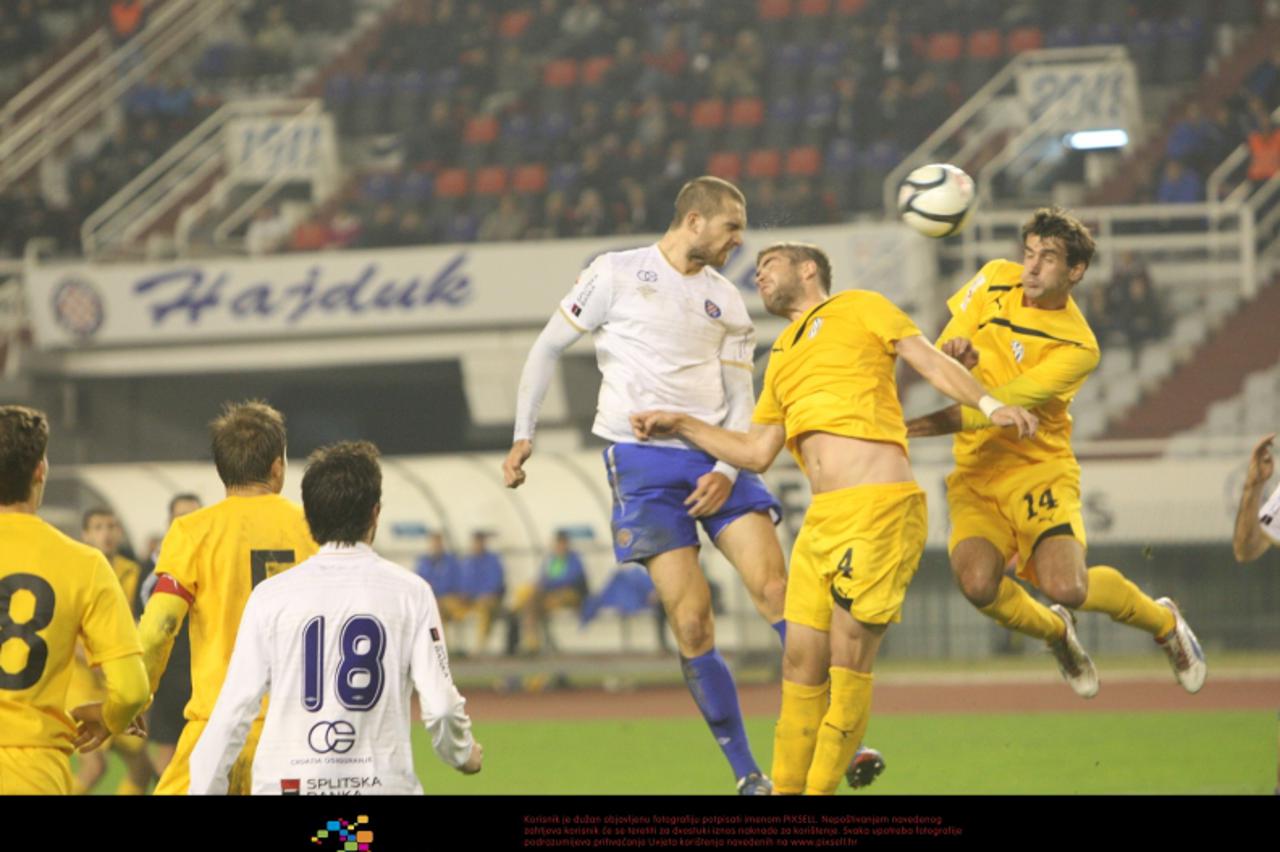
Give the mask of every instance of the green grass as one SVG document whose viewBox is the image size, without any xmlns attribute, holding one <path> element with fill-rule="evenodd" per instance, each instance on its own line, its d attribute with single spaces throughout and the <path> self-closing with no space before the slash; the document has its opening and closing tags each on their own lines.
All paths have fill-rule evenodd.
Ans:
<svg viewBox="0 0 1280 852">
<path fill-rule="evenodd" d="M 886 754 L 887 772 L 863 794 L 1269 794 L 1275 787 L 1277 728 L 1274 714 L 1265 710 L 1225 712 L 893 715 L 874 718 L 867 740 Z M 476 722 L 476 733 L 486 749 L 485 771 L 475 777 L 464 777 L 438 762 L 422 727 L 414 727 L 414 756 L 428 794 L 514 794 L 563 795 L 722 794 L 732 792 L 730 773 L 702 722 L 696 718 L 554 722 Z M 771 750 L 772 718 L 749 718 L 747 729 L 759 757 L 767 762 Z M 100 790 L 113 790 L 121 770 L 115 757 Z"/>
</svg>

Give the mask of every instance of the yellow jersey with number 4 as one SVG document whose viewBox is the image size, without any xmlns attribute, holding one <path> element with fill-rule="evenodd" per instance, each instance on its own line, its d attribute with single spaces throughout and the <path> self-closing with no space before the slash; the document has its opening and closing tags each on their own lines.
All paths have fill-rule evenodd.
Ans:
<svg viewBox="0 0 1280 852">
<path fill-rule="evenodd" d="M 170 576 L 183 590 L 190 604 L 192 695 L 184 714 L 188 720 L 208 720 L 226 675 L 242 612 L 253 587 L 264 579 L 297 564 L 317 551 L 301 508 L 281 496 L 275 494 L 245 497 L 234 496 L 176 519 L 163 540 L 155 571 Z"/>
<path fill-rule="evenodd" d="M 1024 304 L 1021 281 L 1022 264 L 998 259 L 983 266 L 979 273 L 947 301 L 952 318 L 937 341 L 939 346 L 953 338 L 968 338 L 980 355 L 973 374 L 999 401 L 1031 409 L 1039 419 L 1039 429 L 1033 438 L 1019 439 L 1013 429 L 988 428 L 993 424 L 976 409 L 963 407 L 963 429 L 954 438 L 954 453 L 958 468 L 971 469 L 1007 465 L 1011 459 L 1028 464 L 1060 460 L 1078 468 L 1070 444 L 1072 421 L 1067 408 L 1087 377 L 1100 361 L 1100 348 L 1087 322 L 1072 298 L 1059 310 L 1044 310 Z"/>
<path fill-rule="evenodd" d="M 894 378 L 897 341 L 922 333 L 910 318 L 887 298 L 873 291 L 853 290 L 837 293 L 788 326 L 773 344 L 764 383 L 753 417 L 755 423 L 785 426 L 787 446 L 803 469 L 804 465 L 796 446 L 799 437 L 806 432 L 819 431 L 842 436 L 894 443 L 907 450 L 906 428 Z"/>
<path fill-rule="evenodd" d="M 142 652 L 141 645 L 128 602 L 116 576 L 101 551 L 71 539 L 35 515 L 20 513 L 0 513 L 0 747 L 56 748 L 71 753 L 75 726 L 66 711 L 76 641 L 83 640 L 90 666 Z"/>
</svg>

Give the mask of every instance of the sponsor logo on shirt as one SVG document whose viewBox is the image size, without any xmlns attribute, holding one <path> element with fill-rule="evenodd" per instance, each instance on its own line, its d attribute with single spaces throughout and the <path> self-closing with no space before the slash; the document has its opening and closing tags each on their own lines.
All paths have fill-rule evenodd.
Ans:
<svg viewBox="0 0 1280 852">
<path fill-rule="evenodd" d="M 361 795 L 367 792 L 372 793 L 384 785 L 378 776 L 345 776 L 332 778 L 310 778 L 306 780 L 306 795 Z"/>
<path fill-rule="evenodd" d="M 1011 343 L 1012 352 L 1016 362 L 1021 363 L 1025 354 L 1023 345 L 1018 340 L 1013 340 Z"/>
<path fill-rule="evenodd" d="M 441 636 L 439 630 L 432 626 L 429 630 L 431 638 L 433 642 L 437 642 L 441 641 Z"/>
<path fill-rule="evenodd" d="M 972 298 L 976 292 L 985 282 L 985 276 L 979 274 L 974 280 L 966 292 L 965 297 L 961 303 L 959 311 L 962 312 L 968 307 Z"/>
<path fill-rule="evenodd" d="M 657 273 L 651 270 L 643 269 L 637 271 L 637 278 L 642 281 L 647 282 L 656 282 L 658 277 Z"/>
<path fill-rule="evenodd" d="M 300 779 L 280 779 L 281 795 L 300 795 Z"/>
<path fill-rule="evenodd" d="M 571 313 L 575 316 L 580 316 L 582 309 L 579 305 L 575 303 L 571 307 Z"/>
<path fill-rule="evenodd" d="M 622 548 L 629 547 L 633 541 L 633 535 L 630 529 L 619 529 L 615 536 L 617 545 Z"/>
<path fill-rule="evenodd" d="M 820 317 L 814 319 L 807 337 L 812 340 L 817 335 L 824 320 Z"/>
<path fill-rule="evenodd" d="M 707 299 L 704 304 L 705 311 L 711 318 L 716 319 L 720 318 L 722 312 L 718 305 L 709 299 Z"/>
<path fill-rule="evenodd" d="M 585 306 L 588 302 L 595 289 L 598 278 L 598 274 L 592 276 L 581 288 L 576 298 L 578 304 Z"/>
<path fill-rule="evenodd" d="M 343 754 L 349 751 L 354 746 L 356 733 L 354 726 L 349 722 L 342 720 L 334 722 L 322 721 L 315 724 L 308 733 L 308 744 L 312 751 L 318 754 L 334 753 Z"/>
</svg>

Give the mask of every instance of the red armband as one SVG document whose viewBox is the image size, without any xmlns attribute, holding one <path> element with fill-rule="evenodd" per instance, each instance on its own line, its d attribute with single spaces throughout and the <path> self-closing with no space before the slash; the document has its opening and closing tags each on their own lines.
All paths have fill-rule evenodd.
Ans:
<svg viewBox="0 0 1280 852">
<path fill-rule="evenodd" d="M 153 594 L 158 594 L 162 593 L 175 595 L 186 601 L 189 606 L 194 603 L 194 595 L 177 581 L 169 574 L 162 573 L 158 575 Z"/>
</svg>

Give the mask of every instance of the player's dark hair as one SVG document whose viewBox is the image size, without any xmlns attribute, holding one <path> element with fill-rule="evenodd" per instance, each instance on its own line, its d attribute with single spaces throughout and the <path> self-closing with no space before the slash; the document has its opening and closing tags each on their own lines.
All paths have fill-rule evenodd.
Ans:
<svg viewBox="0 0 1280 852">
<path fill-rule="evenodd" d="M 757 256 L 756 262 L 757 266 L 766 255 L 777 253 L 783 254 L 794 263 L 800 263 L 806 261 L 812 261 L 817 265 L 819 282 L 824 293 L 829 295 L 832 277 L 832 269 L 830 260 L 827 254 L 817 246 L 812 244 L 796 242 L 779 242 L 762 249 Z"/>
<path fill-rule="evenodd" d="M 85 511 L 82 517 L 82 522 L 81 531 L 87 530 L 92 519 L 96 517 L 105 517 L 116 518 L 116 513 L 112 510 L 103 506 L 95 506 Z"/>
<path fill-rule="evenodd" d="M 1057 205 L 1050 207 L 1037 209 L 1021 229 L 1021 242 L 1024 248 L 1029 235 L 1036 235 L 1042 240 L 1057 238 L 1061 240 L 1065 248 L 1067 267 L 1073 267 L 1083 262 L 1087 267 L 1095 257 L 1096 244 L 1088 228 L 1078 219 Z"/>
<path fill-rule="evenodd" d="M 263 401 L 254 400 L 237 403 L 226 402 L 220 416 L 211 422 L 213 459 L 219 476 L 226 487 L 268 482 L 272 465 L 277 459 L 283 459 L 286 445 L 285 421 L 282 414 Z"/>
<path fill-rule="evenodd" d="M 379 451 L 373 443 L 366 441 L 346 441 L 320 448 L 309 457 L 301 486 L 304 512 L 314 540 L 321 545 L 328 543 L 355 544 L 364 539 L 373 521 L 373 513 L 381 498 L 382 475 L 378 461 Z"/>
<path fill-rule="evenodd" d="M 690 212 L 697 212 L 708 219 L 721 212 L 729 201 L 735 200 L 745 207 L 746 199 L 741 190 L 729 181 L 713 176 L 702 176 L 686 182 L 677 195 L 674 205 L 674 214 L 670 227 L 677 229 Z"/>
<path fill-rule="evenodd" d="M 175 508 L 178 503 L 184 501 L 190 501 L 194 502 L 198 505 L 203 505 L 199 496 L 193 493 L 186 492 L 174 495 L 169 502 L 168 509 L 171 518 Z"/>
<path fill-rule="evenodd" d="M 46 453 L 49 435 L 48 419 L 44 413 L 24 406 L 10 405 L 0 407 L 0 505 L 23 503 L 30 498 L 35 472 Z"/>
</svg>

